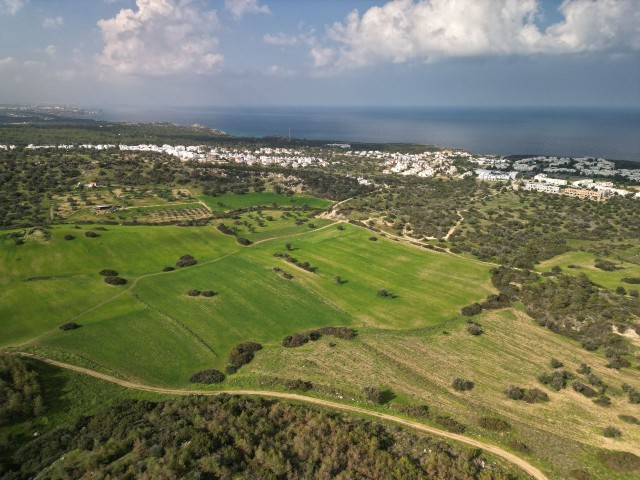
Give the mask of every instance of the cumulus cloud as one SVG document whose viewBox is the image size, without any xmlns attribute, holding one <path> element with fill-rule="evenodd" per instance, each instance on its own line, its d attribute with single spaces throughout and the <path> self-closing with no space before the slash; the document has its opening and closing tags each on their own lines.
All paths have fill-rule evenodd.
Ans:
<svg viewBox="0 0 640 480">
<path fill-rule="evenodd" d="M 286 33 L 278 32 L 280 33 L 272 34 L 268 33 L 263 36 L 263 42 L 270 45 L 279 46 L 294 46 L 298 44 L 299 40 L 297 36 L 284 34 Z"/>
<path fill-rule="evenodd" d="M 247 14 L 253 13 L 256 14 L 270 14 L 271 12 L 267 5 L 261 5 L 258 0 L 224 0 L 225 8 L 236 18 L 240 18 Z"/>
<path fill-rule="evenodd" d="M 64 21 L 63 17 L 61 16 L 56 16 L 58 17 L 45 18 L 42 23 L 43 28 L 57 28 L 63 25 Z"/>
<path fill-rule="evenodd" d="M 382 61 L 400 63 L 410 61 L 432 62 L 445 58 L 496 55 L 545 54 L 576 53 L 603 51 L 619 52 L 640 50 L 640 11 L 637 0 L 565 0 L 558 9 L 565 19 L 542 30 L 534 23 L 541 10 L 538 0 L 391 0 L 382 6 L 370 8 L 361 15 L 356 10 L 328 29 L 329 46 L 313 47 L 310 52 L 315 65 L 342 68 L 360 67 Z"/>
<path fill-rule="evenodd" d="M 25 6 L 28 2 L 28 0 L 0 0 L 0 10 L 10 14 L 15 14 Z"/>
<path fill-rule="evenodd" d="M 44 51 L 50 58 L 54 58 L 56 54 L 56 49 L 55 45 L 47 45 L 49 46 L 45 47 Z"/>
<path fill-rule="evenodd" d="M 183 73 L 192 73 L 203 74 L 211 71 L 222 63 L 223 57 L 217 50 L 218 43 L 214 33 L 218 23 L 216 13 L 212 11 L 204 11 L 192 4 L 191 0 L 136 0 L 137 10 L 123 9 L 113 18 L 100 20 L 98 24 L 104 43 L 104 48 L 97 58 L 98 64 L 107 72 L 128 75 L 141 75 L 162 76 Z"/>
</svg>

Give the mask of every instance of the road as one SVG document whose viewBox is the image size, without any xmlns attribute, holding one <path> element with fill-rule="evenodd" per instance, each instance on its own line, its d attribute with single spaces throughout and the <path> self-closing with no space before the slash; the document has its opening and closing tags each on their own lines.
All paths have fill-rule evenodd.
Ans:
<svg viewBox="0 0 640 480">
<path fill-rule="evenodd" d="M 395 423 L 419 431 L 435 435 L 476 447 L 502 458 L 517 466 L 537 480 L 549 480 L 546 476 L 537 468 L 521 458 L 492 444 L 488 444 L 478 440 L 442 430 L 392 415 L 373 411 L 359 407 L 292 393 L 252 390 L 224 390 L 216 391 L 161 388 L 123 380 L 94 370 L 61 362 L 37 355 L 23 352 L 15 352 L 20 356 L 35 359 L 45 363 L 103 380 L 126 388 L 156 393 L 174 395 L 198 395 L 213 396 L 223 394 L 257 396 L 291 400 L 364 415 Z"/>
</svg>

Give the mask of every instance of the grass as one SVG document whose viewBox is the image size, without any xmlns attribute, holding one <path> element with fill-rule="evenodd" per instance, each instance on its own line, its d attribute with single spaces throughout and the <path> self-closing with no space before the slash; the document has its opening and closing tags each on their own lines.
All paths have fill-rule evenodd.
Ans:
<svg viewBox="0 0 640 480">
<path fill-rule="evenodd" d="M 589 279 L 598 284 L 607 288 L 614 290 L 620 285 L 627 290 L 639 289 L 639 286 L 620 281 L 623 277 L 635 277 L 640 278 L 640 265 L 607 257 L 598 257 L 592 253 L 580 251 L 572 251 L 540 263 L 537 268 L 538 271 L 548 271 L 555 266 L 560 266 L 564 274 L 575 275 L 582 273 L 587 275 Z M 600 258 L 611 261 L 621 268 L 620 270 L 606 271 L 596 268 L 595 263 L 595 258 Z M 579 268 L 569 268 L 569 265 L 577 266 Z"/>
<path fill-rule="evenodd" d="M 331 205 L 330 201 L 310 196 L 298 195 L 294 195 L 290 197 L 272 192 L 264 191 L 266 192 L 256 192 L 239 195 L 231 193 L 223 194 L 218 196 L 200 195 L 198 198 L 206 204 L 214 211 L 225 211 L 250 207 L 263 206 L 269 207 L 275 204 L 282 207 L 300 207 L 307 205 L 312 208 L 326 208 Z"/>
</svg>

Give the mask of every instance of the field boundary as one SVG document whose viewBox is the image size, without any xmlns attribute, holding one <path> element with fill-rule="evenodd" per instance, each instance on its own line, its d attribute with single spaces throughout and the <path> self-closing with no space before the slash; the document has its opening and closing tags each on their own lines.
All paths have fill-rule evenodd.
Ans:
<svg viewBox="0 0 640 480">
<path fill-rule="evenodd" d="M 516 455 L 492 444 L 488 444 L 472 438 L 442 430 L 389 414 L 382 413 L 359 407 L 293 393 L 253 390 L 221 390 L 217 391 L 205 390 L 174 389 L 151 386 L 119 379 L 109 375 L 86 368 L 65 363 L 27 352 L 10 352 L 16 355 L 35 360 L 103 380 L 126 388 L 155 393 L 184 396 L 191 395 L 216 396 L 226 394 L 268 397 L 301 402 L 359 414 L 372 417 L 391 422 L 423 432 L 435 435 L 479 448 L 500 457 L 518 467 L 537 480 L 549 480 L 547 476 L 534 466 Z"/>
</svg>

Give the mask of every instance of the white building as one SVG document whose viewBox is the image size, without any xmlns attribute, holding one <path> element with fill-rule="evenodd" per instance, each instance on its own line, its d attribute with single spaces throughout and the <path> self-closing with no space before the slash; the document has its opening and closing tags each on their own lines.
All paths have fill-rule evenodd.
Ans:
<svg viewBox="0 0 640 480">
<path fill-rule="evenodd" d="M 560 194 L 560 187 L 556 185 L 552 185 L 543 183 L 538 183 L 528 182 L 524 185 L 523 189 L 529 191 L 535 191 L 556 194 Z"/>
</svg>

